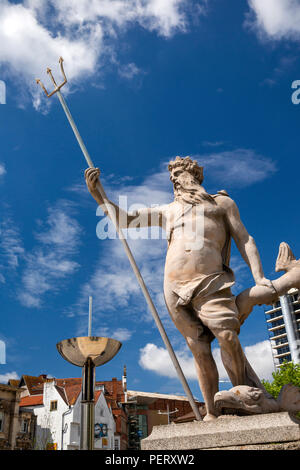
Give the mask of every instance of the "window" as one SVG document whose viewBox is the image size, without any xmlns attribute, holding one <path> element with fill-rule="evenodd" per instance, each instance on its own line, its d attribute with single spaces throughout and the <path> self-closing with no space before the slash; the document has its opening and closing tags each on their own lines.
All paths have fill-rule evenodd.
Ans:
<svg viewBox="0 0 300 470">
<path fill-rule="evenodd" d="M 282 334 L 286 334 L 285 328 L 281 328 L 273 331 L 270 331 L 270 335 L 271 337 L 275 337 L 280 335 Z"/>
<path fill-rule="evenodd" d="M 120 443 L 119 439 L 115 439 L 114 444 L 114 450 L 120 450 Z"/>
<path fill-rule="evenodd" d="M 57 409 L 57 401 L 51 401 L 50 404 L 50 411 L 56 411 Z"/>
<path fill-rule="evenodd" d="M 286 360 L 287 362 L 291 361 L 291 356 L 290 354 L 279 358 L 279 364 L 283 364 Z"/>
<path fill-rule="evenodd" d="M 277 354 L 283 354 L 287 352 L 289 352 L 289 346 L 287 345 L 283 347 L 277 349 Z"/>
<path fill-rule="evenodd" d="M 276 319 L 273 323 L 272 321 L 272 326 L 271 326 L 272 328 L 278 326 L 283 325 L 284 323 L 284 321 L 282 317 L 281 319 L 277 320 Z"/>
<path fill-rule="evenodd" d="M 21 424 L 20 432 L 23 433 L 28 433 L 29 427 L 29 420 L 27 419 L 22 419 Z"/>
<path fill-rule="evenodd" d="M 4 415 L 3 411 L 0 410 L 0 432 L 3 432 L 3 425 L 4 419 Z"/>
<path fill-rule="evenodd" d="M 287 341 L 287 337 L 286 335 L 283 337 L 275 340 L 275 344 L 278 345 L 283 344 L 289 342 Z"/>
<path fill-rule="evenodd" d="M 141 439 L 142 437 L 142 439 L 147 437 L 148 433 L 147 416 L 145 415 L 138 415 L 138 434 Z"/>
</svg>

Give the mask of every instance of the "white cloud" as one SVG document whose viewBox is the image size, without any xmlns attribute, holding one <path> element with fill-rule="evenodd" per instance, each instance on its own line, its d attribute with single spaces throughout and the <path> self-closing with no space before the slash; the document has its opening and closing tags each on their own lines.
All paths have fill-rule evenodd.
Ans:
<svg viewBox="0 0 300 470">
<path fill-rule="evenodd" d="M 0 64 L 4 78 L 13 77 L 15 84 L 19 84 L 20 96 L 25 82 L 32 96 L 35 108 L 41 108 L 41 91 L 34 82 L 35 78 L 42 78 L 46 86 L 53 86 L 46 74 L 46 67 L 55 67 L 55 76 L 60 76 L 58 58 L 62 55 L 67 65 L 67 74 L 70 81 L 76 85 L 82 78 L 86 79 L 97 72 L 106 60 L 114 62 L 115 51 L 118 46 L 118 33 L 137 24 L 164 37 L 169 37 L 178 31 L 186 31 L 191 6 L 187 0 L 76 0 L 24 0 L 18 3 L 13 3 L 8 0 L 1 0 L 0 7 Z M 134 64 L 120 66 L 120 72 L 128 78 L 137 74 L 140 69 Z M 194 14 L 202 14 L 202 9 L 195 8 Z"/>
<path fill-rule="evenodd" d="M 252 25 L 261 36 L 270 38 L 275 40 L 279 40 L 284 38 L 300 40 L 300 5 L 298 0 L 248 0 L 249 5 L 253 14 L 254 19 L 250 19 L 246 22 Z"/>
<path fill-rule="evenodd" d="M 102 328 L 97 328 L 95 333 L 97 337 L 98 336 L 105 337 L 109 337 L 117 340 L 121 342 L 127 341 L 131 338 L 133 334 L 133 330 L 130 330 L 126 328 L 118 328 L 114 330 L 114 329 L 107 327 L 100 327 Z"/>
<path fill-rule="evenodd" d="M 140 349 L 139 365 L 144 369 L 152 371 L 159 375 L 164 376 L 170 378 L 176 378 L 177 374 L 169 355 L 166 349 L 159 347 L 152 343 L 148 343 L 144 348 Z M 193 358 L 189 352 L 185 350 L 181 351 L 176 351 L 175 353 L 185 375 L 187 379 L 196 380 L 197 378 L 195 370 Z"/>
<path fill-rule="evenodd" d="M 7 275 L 11 272 L 15 272 L 19 265 L 20 261 L 24 256 L 24 249 L 22 241 L 20 236 L 19 231 L 14 222 L 8 217 L 4 217 L 2 221 L 0 221 L 0 282 L 5 284 Z"/>
<path fill-rule="evenodd" d="M 274 371 L 274 365 L 271 346 L 269 340 L 265 340 L 265 341 L 258 343 L 254 345 L 245 347 L 245 353 L 247 357 L 249 362 L 259 377 L 266 380 L 272 380 L 272 374 Z"/>
<path fill-rule="evenodd" d="M 5 264 L 12 268 L 16 268 L 19 264 L 19 258 L 24 254 L 24 250 L 22 242 L 17 228 L 10 218 L 0 221 L 0 250 L 1 254 L 5 260 Z"/>
<path fill-rule="evenodd" d="M 40 91 L 35 83 L 35 78 L 42 77 L 46 85 L 50 83 L 47 78 L 45 72 L 47 67 L 57 64 L 59 56 L 63 56 L 68 64 L 68 75 L 70 79 L 80 78 L 84 74 L 93 73 L 96 67 L 97 53 L 101 40 L 102 33 L 100 28 L 95 24 L 86 32 L 82 30 L 80 35 L 72 37 L 65 36 L 59 31 L 50 30 L 38 20 L 37 13 L 29 4 L 13 4 L 4 0 L 0 4 L 0 63 L 5 74 L 5 78 L 11 76 L 20 84 L 24 80 L 32 95 L 36 107 L 40 106 Z"/>
<path fill-rule="evenodd" d="M 5 384 L 7 384 L 8 380 L 12 379 L 15 380 L 19 379 L 19 374 L 18 376 L 17 372 L 13 371 L 14 372 L 8 372 L 4 374 L 0 374 L 0 383 Z"/>
<path fill-rule="evenodd" d="M 4 175 L 5 173 L 6 175 L 6 172 L 5 165 L 0 163 L 0 177 Z"/>
<path fill-rule="evenodd" d="M 117 328 L 113 333 L 113 338 L 119 340 L 121 343 L 130 339 L 133 333 L 133 332 L 126 328 Z"/>
<path fill-rule="evenodd" d="M 270 159 L 258 154 L 254 150 L 240 148 L 234 150 L 202 155 L 195 155 L 191 157 L 198 160 L 199 164 L 204 165 L 204 178 L 208 175 L 211 182 L 224 184 L 225 189 L 229 187 L 246 187 L 258 182 L 262 181 L 269 177 L 276 172 L 276 164 Z"/>
<path fill-rule="evenodd" d="M 152 371 L 159 375 L 171 378 L 177 377 L 176 371 L 173 365 L 167 350 L 149 342 L 145 347 L 140 350 L 139 365 L 144 369 Z M 270 342 L 267 340 L 244 348 L 245 353 L 250 363 L 257 374 L 260 378 L 268 380 L 272 379 L 272 372 L 274 372 L 274 367 L 271 349 Z M 187 349 L 182 349 L 175 352 L 186 378 L 192 380 L 197 380 L 193 357 Z M 213 348 L 213 356 L 216 362 L 219 374 L 219 380 L 222 382 L 229 382 L 228 376 L 222 363 L 221 356 L 219 348 Z"/>
<path fill-rule="evenodd" d="M 41 224 L 40 231 L 35 235 L 38 242 L 33 248 L 32 251 L 25 254 L 25 267 L 22 276 L 22 286 L 19 290 L 18 295 L 19 300 L 24 306 L 31 307 L 39 307 L 42 301 L 43 295 L 51 290 L 56 291 L 60 288 L 63 280 L 68 278 L 78 269 L 79 265 L 73 258 L 77 253 L 77 250 L 80 243 L 80 237 L 81 229 L 77 221 L 72 215 L 72 211 L 70 206 L 66 201 L 62 201 L 55 206 L 49 209 L 47 220 Z"/>
<path fill-rule="evenodd" d="M 120 27 L 124 27 L 130 23 L 137 22 L 143 27 L 164 36 L 170 36 L 175 30 L 185 30 L 187 21 L 184 9 L 188 1 L 184 0 L 131 0 L 127 1 L 121 0 L 104 0 L 100 1 L 96 0 L 82 0 L 79 2 L 76 0 L 52 0 L 58 12 L 59 20 L 70 26 L 81 25 L 85 22 L 93 22 L 97 20 L 101 22 L 107 21 Z M 68 10 L 68 15 L 65 14 Z"/>
<path fill-rule="evenodd" d="M 120 76 L 128 80 L 129 80 L 138 75 L 142 72 L 141 71 L 134 63 L 131 63 L 127 64 L 119 66 L 119 68 L 118 72 Z"/>
</svg>

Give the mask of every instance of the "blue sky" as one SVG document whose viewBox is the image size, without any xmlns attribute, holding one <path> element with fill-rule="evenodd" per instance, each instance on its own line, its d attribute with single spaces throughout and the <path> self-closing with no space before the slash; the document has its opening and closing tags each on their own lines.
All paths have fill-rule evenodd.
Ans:
<svg viewBox="0 0 300 470">
<path fill-rule="evenodd" d="M 157 330 L 118 239 L 98 240 L 95 229 L 102 217 L 84 185 L 83 174 L 86 164 L 56 97 L 47 100 L 36 85 L 35 78 L 39 77 L 51 88 L 44 70 L 50 65 L 56 78 L 60 79 L 58 59 L 62 54 L 69 83 L 63 91 L 87 147 L 95 164 L 101 168 L 103 184 L 109 197 L 117 203 L 119 196 L 128 196 L 128 205 L 164 203 L 172 201 L 172 189 L 166 168 L 168 161 L 178 155 L 189 155 L 204 165 L 204 188 L 212 193 L 224 188 L 238 204 L 243 222 L 256 241 L 267 278 L 276 278 L 274 267 L 280 241 L 289 243 L 297 257 L 300 253 L 297 214 L 300 133 L 300 107 L 292 103 L 292 83 L 299 77 L 300 5 L 292 0 L 217 1 L 157 0 L 137 1 L 36 0 L 12 1 L 2 0 L 0 4 L 0 79 L 6 83 L 6 104 L 0 104 L 0 208 L 0 339 L 6 344 L 6 362 L 0 365 L 0 379 L 5 382 L 8 377 L 46 373 L 58 377 L 80 376 L 80 369 L 70 365 L 59 356 L 55 346 L 59 340 L 87 334 L 88 296 L 93 295 L 93 334 L 119 338 L 124 345 L 112 361 L 97 370 L 97 379 L 109 380 L 113 376 L 120 377 L 126 363 L 129 389 L 167 393 L 182 393 Z M 166 242 L 161 235 L 159 240 L 128 240 L 194 394 L 201 399 L 190 354 L 183 339 L 172 324 L 164 306 L 162 287 Z M 242 328 L 240 338 L 252 365 L 262 378 L 269 378 L 273 370 L 263 307 L 256 307 Z M 251 274 L 233 246 L 232 265 L 236 273 L 235 294 L 252 284 Z M 220 366 L 220 388 L 229 388 L 230 384 Z M 213 343 L 216 360 L 220 363 L 218 345 Z"/>
</svg>

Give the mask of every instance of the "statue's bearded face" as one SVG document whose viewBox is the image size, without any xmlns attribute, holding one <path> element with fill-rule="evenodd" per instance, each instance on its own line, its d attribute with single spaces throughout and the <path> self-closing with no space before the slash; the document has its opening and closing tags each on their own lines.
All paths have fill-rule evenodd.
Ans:
<svg viewBox="0 0 300 470">
<path fill-rule="evenodd" d="M 190 189 L 192 186 L 199 187 L 200 185 L 199 181 L 196 179 L 192 173 L 186 170 L 178 168 L 176 168 L 172 170 L 171 175 L 171 180 L 173 181 L 174 189 L 182 187 L 184 189 Z"/>
<path fill-rule="evenodd" d="M 171 170 L 170 178 L 173 183 L 175 199 L 186 203 L 195 204 L 199 203 L 204 200 L 209 200 L 211 203 L 214 199 L 209 195 L 207 193 L 193 173 L 183 168 L 178 167 Z"/>
</svg>

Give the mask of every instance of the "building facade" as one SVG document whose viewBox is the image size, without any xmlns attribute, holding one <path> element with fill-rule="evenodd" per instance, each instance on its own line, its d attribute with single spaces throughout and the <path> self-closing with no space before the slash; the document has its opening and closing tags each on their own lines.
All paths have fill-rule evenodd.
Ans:
<svg viewBox="0 0 300 470">
<path fill-rule="evenodd" d="M 20 409 L 33 412 L 36 417 L 35 449 L 40 450 L 79 450 L 80 446 L 81 395 L 81 378 L 65 379 L 46 378 L 42 376 L 35 378 L 27 376 L 23 376 L 19 384 L 23 387 L 22 396 L 20 402 Z M 114 449 L 115 442 L 114 438 L 115 428 L 115 423 L 111 408 L 106 401 L 103 388 L 97 387 L 95 394 L 95 427 L 94 434 L 95 438 L 94 445 L 95 450 L 99 450 L 104 449 L 109 450 Z M 40 379 L 39 383 L 32 379 Z M 31 384 L 35 381 L 35 385 Z M 25 384 L 28 383 L 29 387 Z"/>
<path fill-rule="evenodd" d="M 140 441 L 150 435 L 154 426 L 169 424 L 184 416 L 190 415 L 189 421 L 195 420 L 195 417 L 187 397 L 168 394 L 153 393 L 130 390 L 126 391 L 126 400 L 123 405 L 126 410 L 128 418 L 128 449 L 140 449 Z M 204 404 L 196 401 L 201 413 L 201 408 L 205 415 Z"/>
<path fill-rule="evenodd" d="M 127 390 L 126 367 L 121 380 L 114 378 L 108 381 L 95 381 L 95 439 L 94 446 L 95 450 L 101 449 L 116 450 L 139 449 L 141 440 L 149 435 L 152 431 L 153 426 L 169 423 L 181 417 L 193 421 L 194 417 L 188 398 L 179 396 L 139 391 Z M 23 375 L 20 380 L 11 380 L 10 384 L 18 395 L 19 408 L 24 416 L 28 413 L 36 419 L 34 449 L 47 450 L 76 450 L 80 448 L 81 391 L 82 378 L 49 378 L 45 375 L 36 376 Z M 204 403 L 197 402 L 200 408 Z"/>
<path fill-rule="evenodd" d="M 272 308 L 268 308 L 265 312 L 268 331 L 271 344 L 275 368 L 279 368 L 285 361 L 288 362 L 300 363 L 300 312 L 299 291 L 295 289 L 291 289 L 287 295 L 281 296 L 277 302 L 273 304 Z"/>
<path fill-rule="evenodd" d="M 36 428 L 36 419 L 33 413 L 29 409 L 28 411 L 20 409 L 20 398 L 22 390 L 9 384 L 5 385 L 0 383 L 0 450 L 25 450 L 32 449 L 34 445 L 35 432 Z"/>
</svg>

